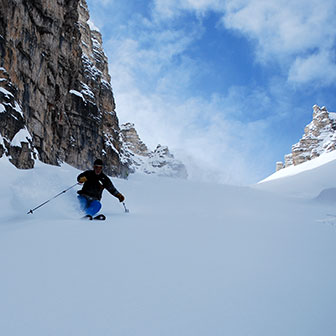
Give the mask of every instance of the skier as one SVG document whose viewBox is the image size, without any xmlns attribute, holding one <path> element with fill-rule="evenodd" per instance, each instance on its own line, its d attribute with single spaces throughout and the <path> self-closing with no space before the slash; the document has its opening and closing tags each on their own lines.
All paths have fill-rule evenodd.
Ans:
<svg viewBox="0 0 336 336">
<path fill-rule="evenodd" d="M 94 215 L 98 213 L 102 206 L 101 201 L 102 193 L 105 188 L 114 196 L 119 199 L 120 202 L 123 202 L 125 198 L 114 186 L 110 179 L 102 172 L 103 167 L 103 163 L 101 159 L 96 159 L 94 162 L 93 170 L 88 170 L 78 175 L 77 180 L 80 184 L 84 183 L 82 189 L 78 191 L 79 196 L 78 197 L 80 203 L 81 209 L 87 214 L 83 218 L 93 219 Z M 105 215 L 97 215 L 94 219 L 105 219 Z"/>
</svg>

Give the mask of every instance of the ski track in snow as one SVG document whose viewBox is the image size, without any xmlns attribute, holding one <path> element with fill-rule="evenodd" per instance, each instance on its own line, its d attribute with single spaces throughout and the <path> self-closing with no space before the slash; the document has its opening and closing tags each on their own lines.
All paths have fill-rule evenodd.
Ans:
<svg viewBox="0 0 336 336">
<path fill-rule="evenodd" d="M 4 159 L 0 159 L 1 183 L 0 200 L 2 207 L 0 222 L 0 335 L 16 336 L 29 335 L 77 335 L 196 336 L 200 335 L 257 336 L 298 336 L 335 336 L 334 312 L 336 308 L 335 282 L 336 278 L 336 232 L 334 226 L 320 221 L 336 212 L 332 199 L 316 199 L 317 195 L 325 188 L 324 182 L 319 186 L 320 173 L 317 168 L 310 171 L 308 180 L 299 175 L 263 183 L 250 187 L 240 187 L 138 175 L 131 176 L 129 180 L 112 179 L 115 185 L 126 197 L 126 204 L 131 212 L 126 214 L 122 205 L 105 190 L 102 211 L 107 217 L 107 221 L 82 221 L 77 206 L 76 187 L 27 216 L 29 210 L 74 184 L 79 171 L 67 165 L 55 167 L 40 163 L 32 170 L 17 170 Z M 328 174 L 331 181 L 334 167 L 323 167 L 323 175 Z"/>
</svg>

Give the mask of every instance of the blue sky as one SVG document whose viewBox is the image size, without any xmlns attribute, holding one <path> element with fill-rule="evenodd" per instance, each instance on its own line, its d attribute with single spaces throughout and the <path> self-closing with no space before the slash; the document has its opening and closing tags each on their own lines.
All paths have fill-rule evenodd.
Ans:
<svg viewBox="0 0 336 336">
<path fill-rule="evenodd" d="M 297 142 L 303 134 L 304 126 L 312 120 L 312 105 L 326 106 L 329 111 L 336 111 L 336 25 L 334 21 L 336 13 L 336 4 L 334 0 L 298 0 L 294 1 L 276 0 L 152 0 L 146 1 L 88 0 L 91 18 L 103 36 L 104 48 L 109 60 L 109 66 L 120 122 L 134 122 L 141 138 L 152 150 L 159 143 L 167 146 L 188 165 L 190 177 L 236 184 L 253 183 L 271 174 L 274 170 L 276 161 L 283 160 L 283 156 L 291 151 L 291 145 Z"/>
</svg>

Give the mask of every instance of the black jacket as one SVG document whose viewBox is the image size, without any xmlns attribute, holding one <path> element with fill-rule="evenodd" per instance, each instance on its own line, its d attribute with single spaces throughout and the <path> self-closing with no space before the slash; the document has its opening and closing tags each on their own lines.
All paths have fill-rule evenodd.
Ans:
<svg viewBox="0 0 336 336">
<path fill-rule="evenodd" d="M 110 179 L 103 173 L 101 173 L 98 175 L 92 170 L 88 170 L 78 175 L 77 179 L 78 183 L 80 178 L 86 176 L 87 180 L 84 184 L 82 189 L 77 193 L 91 198 L 99 200 L 101 199 L 103 190 L 106 189 L 115 197 L 119 192 L 114 186 Z"/>
</svg>

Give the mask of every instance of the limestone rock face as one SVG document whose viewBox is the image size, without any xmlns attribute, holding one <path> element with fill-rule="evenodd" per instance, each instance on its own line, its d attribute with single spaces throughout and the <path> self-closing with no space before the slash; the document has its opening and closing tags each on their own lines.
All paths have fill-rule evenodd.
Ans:
<svg viewBox="0 0 336 336">
<path fill-rule="evenodd" d="M 138 155 L 145 157 L 149 156 L 149 151 L 147 147 L 141 140 L 135 128 L 133 123 L 128 123 L 120 125 L 122 140 L 123 140 L 124 148 L 125 153 L 130 153 Z"/>
<path fill-rule="evenodd" d="M 165 176 L 181 178 L 187 178 L 188 174 L 186 168 L 181 161 L 177 160 L 169 151 L 167 146 L 158 145 L 154 151 L 149 151 L 146 145 L 141 141 L 135 128 L 133 123 L 128 123 L 120 126 L 123 146 L 123 159 L 131 169 L 132 172 L 140 172 L 148 174 L 156 174 L 160 176 Z"/>
<path fill-rule="evenodd" d="M 292 153 L 285 155 L 285 167 L 292 165 L 296 165 L 315 158 L 319 156 L 323 153 L 335 150 L 336 146 L 336 113 L 328 112 L 325 106 L 321 108 L 315 104 L 313 107 L 313 117 L 312 122 L 305 127 L 303 136 L 297 143 L 292 146 Z"/>
<path fill-rule="evenodd" d="M 0 136 L 0 157 L 5 154 L 8 156 L 10 161 L 16 166 L 20 168 L 32 168 L 34 164 L 34 159 L 32 147 L 32 139 L 25 126 L 25 120 L 21 109 L 17 101 L 17 89 L 10 83 L 8 74 L 4 68 L 0 68 L 0 128 L 2 131 L 2 136 Z"/>
<path fill-rule="evenodd" d="M 105 162 L 105 171 L 111 175 L 126 176 L 129 168 L 120 159 L 120 132 L 110 80 L 108 73 L 107 60 L 102 48 L 102 40 L 99 32 L 91 30 L 88 23 L 89 15 L 85 0 L 0 0 L 0 85 L 2 89 L 0 97 L 0 155 L 7 155 L 18 168 L 32 168 L 34 155 L 44 162 L 55 165 L 65 162 L 81 169 L 86 169 L 91 166 L 94 159 L 100 156 Z M 27 132 L 20 146 L 10 145 L 18 132 Z"/>
</svg>

